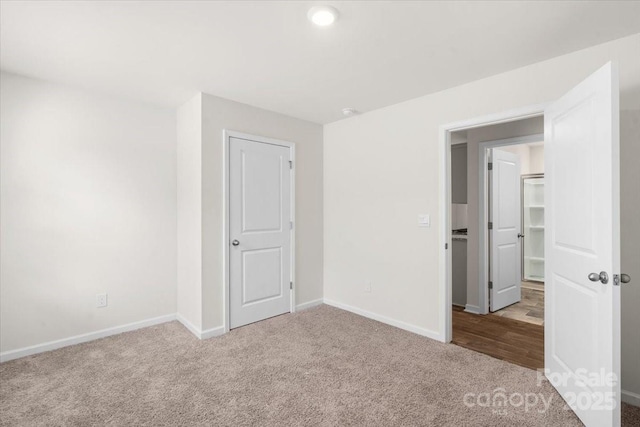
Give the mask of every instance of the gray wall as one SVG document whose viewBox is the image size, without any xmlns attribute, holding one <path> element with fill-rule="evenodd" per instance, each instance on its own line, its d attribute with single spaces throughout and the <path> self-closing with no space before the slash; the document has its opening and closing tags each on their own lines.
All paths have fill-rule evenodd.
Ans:
<svg viewBox="0 0 640 427">
<path fill-rule="evenodd" d="M 467 204 L 467 144 L 458 144 L 452 145 L 451 152 L 452 192 L 452 203 L 463 204 Z"/>
<path fill-rule="evenodd" d="M 621 271 L 628 274 L 632 277 L 632 282 L 622 286 L 621 328 L 622 348 L 622 388 L 640 394 L 640 294 L 640 170 L 638 163 L 640 156 L 640 110 L 626 110 L 621 112 L 620 176 L 621 186 L 620 206 L 621 210 Z"/>
<path fill-rule="evenodd" d="M 199 94 L 178 110 L 178 210 L 179 214 L 178 229 L 179 252 L 178 273 L 178 313 L 203 333 L 221 327 L 224 321 L 223 244 L 224 217 L 223 212 L 224 200 L 223 175 L 224 171 L 223 130 L 230 130 L 293 142 L 296 146 L 295 168 L 296 172 L 296 247 L 295 284 L 297 305 L 320 300 L 323 293 L 323 126 L 206 94 Z"/>
<path fill-rule="evenodd" d="M 302 304 L 322 298 L 323 274 L 323 127 L 317 124 L 206 94 L 203 94 L 202 137 L 203 185 L 202 189 L 203 235 L 203 324 L 205 329 L 220 325 L 222 320 L 222 270 L 223 190 L 222 174 L 223 168 L 222 134 L 224 129 L 289 141 L 296 144 L 295 168 L 296 172 L 296 264 L 295 268 L 296 304 Z"/>
</svg>

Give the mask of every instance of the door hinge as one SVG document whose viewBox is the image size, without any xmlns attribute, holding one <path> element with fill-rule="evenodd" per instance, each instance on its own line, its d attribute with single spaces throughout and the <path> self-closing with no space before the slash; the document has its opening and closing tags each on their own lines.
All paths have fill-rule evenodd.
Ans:
<svg viewBox="0 0 640 427">
<path fill-rule="evenodd" d="M 293 162 L 291 159 L 289 162 L 290 169 L 293 169 Z"/>
<path fill-rule="evenodd" d="M 491 281 L 489 281 L 488 284 L 489 289 L 493 289 L 493 282 Z"/>
<path fill-rule="evenodd" d="M 488 164 L 488 170 L 492 170 L 493 168 L 493 164 L 494 163 L 490 162 Z"/>
<path fill-rule="evenodd" d="M 292 291 L 293 287 L 293 283 L 291 280 L 290 284 L 290 288 Z"/>
<path fill-rule="evenodd" d="M 492 222 L 488 222 L 488 229 L 491 230 L 493 229 L 493 224 Z"/>
<path fill-rule="evenodd" d="M 445 243 L 445 250 L 449 249 L 448 248 L 448 243 Z"/>
<path fill-rule="evenodd" d="M 293 221 L 290 221 L 290 230 L 294 229 L 293 228 Z"/>
</svg>

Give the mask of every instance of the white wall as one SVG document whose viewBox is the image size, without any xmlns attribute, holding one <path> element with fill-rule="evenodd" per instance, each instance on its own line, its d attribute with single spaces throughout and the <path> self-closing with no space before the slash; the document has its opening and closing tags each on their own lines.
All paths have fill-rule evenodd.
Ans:
<svg viewBox="0 0 640 427">
<path fill-rule="evenodd" d="M 526 144 L 520 144 L 509 146 L 505 146 L 498 148 L 501 150 L 510 152 L 520 156 L 521 164 L 521 169 L 520 174 L 522 175 L 540 173 L 544 173 L 544 146 L 539 143 L 530 143 Z"/>
<path fill-rule="evenodd" d="M 544 144 L 535 144 L 529 146 L 529 173 L 544 173 Z"/>
<path fill-rule="evenodd" d="M 438 335 L 441 309 L 439 291 L 439 262 L 439 248 L 445 243 L 440 241 L 438 230 L 443 221 L 439 216 L 439 157 L 438 138 L 441 125 L 533 104 L 551 101 L 559 97 L 609 60 L 617 60 L 620 68 L 621 104 L 624 109 L 640 109 L 640 38 L 639 34 L 426 96 L 326 125 L 324 144 L 324 210 L 325 214 L 324 289 L 326 299 L 411 327 L 416 331 Z M 417 228 L 417 216 L 421 213 L 431 213 L 432 228 Z M 627 351 L 623 360 L 623 370 L 638 372 L 637 358 L 631 360 Z M 627 330 L 640 324 L 640 316 L 625 313 L 625 322 L 634 322 Z M 364 293 L 365 280 L 372 280 L 372 293 Z M 636 241 L 640 241 L 640 234 L 637 228 L 628 231 Z M 634 141 L 623 140 L 625 148 Z"/>
<path fill-rule="evenodd" d="M 120 101 L 2 72 L 0 79 L 1 126 L 0 145 L 0 201 L 2 238 L 0 244 L 0 351 L 4 353 L 29 346 L 174 313 L 176 309 L 176 231 L 175 120 L 174 111 Z M 108 292 L 108 308 L 96 308 L 96 293 Z"/>
<path fill-rule="evenodd" d="M 198 329 L 202 329 L 202 305 L 201 301 L 202 277 L 202 146 L 202 96 L 198 94 L 178 109 L 177 114 L 177 285 L 177 310 L 182 317 L 182 321 L 186 321 Z"/>
<path fill-rule="evenodd" d="M 498 150 L 505 151 L 515 154 L 519 157 L 520 161 L 520 170 L 519 174 L 521 175 L 530 173 L 530 149 L 528 145 L 524 144 L 519 144 L 517 145 L 507 146 L 495 148 Z"/>
<path fill-rule="evenodd" d="M 178 111 L 191 110 L 191 103 L 200 104 L 201 125 L 194 121 L 178 120 L 179 134 L 187 133 L 194 136 L 196 131 L 180 129 L 184 126 L 201 126 L 201 151 L 198 155 L 201 162 L 201 197 L 196 199 L 179 195 L 177 200 L 190 206 L 178 206 L 178 212 L 201 210 L 201 234 L 185 232 L 189 235 L 184 237 L 180 228 L 179 241 L 184 242 L 197 252 L 195 238 L 202 236 L 200 253 L 189 253 L 189 257 L 198 257 L 202 261 L 186 260 L 180 264 L 193 271 L 179 273 L 179 296 L 189 292 L 188 300 L 198 299 L 202 315 L 191 323 L 203 331 L 213 330 L 222 327 L 224 314 L 223 287 L 223 261 L 222 257 L 223 239 L 223 135 L 224 129 L 289 141 L 296 144 L 296 304 L 298 305 L 322 299 L 323 273 L 323 179 L 323 158 L 322 149 L 323 129 L 320 125 L 205 94 L 201 94 Z M 201 288 L 196 291 L 190 286 L 198 280 L 181 282 L 183 277 L 201 277 Z M 178 165 L 178 177 L 182 176 L 182 167 L 189 167 L 190 162 Z M 179 303 L 179 314 L 183 314 Z M 198 146 L 196 141 L 191 146 Z M 179 185 L 179 192 L 184 191 Z"/>
</svg>

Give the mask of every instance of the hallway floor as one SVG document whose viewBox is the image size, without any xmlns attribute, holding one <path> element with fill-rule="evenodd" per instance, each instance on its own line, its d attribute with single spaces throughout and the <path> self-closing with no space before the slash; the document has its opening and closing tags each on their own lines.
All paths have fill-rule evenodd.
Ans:
<svg viewBox="0 0 640 427">
<path fill-rule="evenodd" d="M 486 315 L 479 315 L 466 312 L 460 307 L 453 307 L 453 343 L 472 350 L 477 351 L 502 360 L 532 369 L 539 369 L 544 367 L 544 327 L 529 322 L 525 322 L 494 314 Z"/>
<path fill-rule="evenodd" d="M 542 326 L 544 325 L 544 284 L 537 282 L 530 282 L 522 281 L 522 301 L 490 314 L 490 316 L 497 316 L 521 321 Z"/>
</svg>

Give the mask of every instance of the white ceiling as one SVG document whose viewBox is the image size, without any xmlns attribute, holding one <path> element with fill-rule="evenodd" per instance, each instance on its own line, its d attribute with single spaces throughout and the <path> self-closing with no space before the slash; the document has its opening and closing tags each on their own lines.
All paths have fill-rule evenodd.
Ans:
<svg viewBox="0 0 640 427">
<path fill-rule="evenodd" d="M 160 1 L 122 2 L 2 2 L 0 8 L 0 65 L 3 70 L 173 107 L 201 91 L 323 124 L 342 118 L 341 109 L 348 106 L 364 112 L 615 39 L 640 32 L 640 2 L 335 2 L 284 1 L 228 2 L 182 2 Z M 330 3 L 342 13 L 334 27 L 316 28 L 305 17 L 310 6 Z"/>
</svg>

